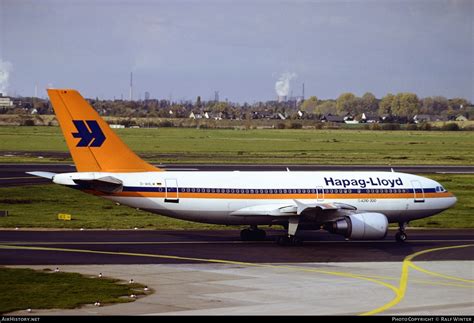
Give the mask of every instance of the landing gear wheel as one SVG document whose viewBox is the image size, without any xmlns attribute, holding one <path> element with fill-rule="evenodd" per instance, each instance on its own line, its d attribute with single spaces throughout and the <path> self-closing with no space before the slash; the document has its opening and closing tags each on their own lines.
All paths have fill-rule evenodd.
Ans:
<svg viewBox="0 0 474 323">
<path fill-rule="evenodd" d="M 403 242 L 407 240 L 407 238 L 408 238 L 406 233 L 404 232 L 400 232 L 400 231 L 396 233 L 395 238 L 397 242 Z"/>
<path fill-rule="evenodd" d="M 407 234 L 405 233 L 405 229 L 408 223 L 406 222 L 399 222 L 399 231 L 396 233 L 395 238 L 397 242 L 403 242 L 407 240 Z"/>
<path fill-rule="evenodd" d="M 283 246 L 298 246 L 302 245 L 303 241 L 300 239 L 294 236 L 285 236 L 287 235 L 278 237 L 276 241 L 278 245 Z"/>
<path fill-rule="evenodd" d="M 266 233 L 264 230 L 258 229 L 245 229 L 241 231 L 240 236 L 242 241 L 264 241 L 266 237 Z"/>
</svg>

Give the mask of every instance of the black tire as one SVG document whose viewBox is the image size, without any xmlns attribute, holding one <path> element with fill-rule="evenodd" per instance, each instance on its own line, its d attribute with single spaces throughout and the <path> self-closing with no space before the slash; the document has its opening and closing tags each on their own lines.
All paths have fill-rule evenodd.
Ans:
<svg viewBox="0 0 474 323">
<path fill-rule="evenodd" d="M 396 241 L 399 242 L 405 242 L 407 239 L 408 238 L 406 233 L 404 232 L 397 232 L 395 236 Z"/>
<path fill-rule="evenodd" d="M 258 230 L 255 231 L 255 240 L 258 241 L 264 241 L 266 238 L 266 232 L 263 230 L 258 229 Z"/>
<path fill-rule="evenodd" d="M 244 229 L 243 231 L 242 229 L 240 233 L 241 241 L 251 241 L 252 233 L 249 229 Z"/>
<path fill-rule="evenodd" d="M 249 229 L 245 229 L 241 231 L 240 236 L 242 241 L 264 241 L 266 237 L 266 232 L 263 230 L 258 229 L 256 230 Z"/>
<path fill-rule="evenodd" d="M 291 237 L 293 238 L 292 241 L 292 245 L 295 246 L 301 246 L 303 243 L 304 242 L 300 239 L 296 237 Z"/>
<path fill-rule="evenodd" d="M 302 241 L 302 240 L 294 236 L 289 237 L 287 236 L 279 236 L 276 241 L 278 245 L 283 246 L 301 246 L 303 242 Z"/>
<path fill-rule="evenodd" d="M 285 235 L 286 236 L 281 236 L 277 237 L 277 240 L 276 241 L 279 246 L 286 246 L 290 245 L 290 239 L 289 237 Z"/>
</svg>

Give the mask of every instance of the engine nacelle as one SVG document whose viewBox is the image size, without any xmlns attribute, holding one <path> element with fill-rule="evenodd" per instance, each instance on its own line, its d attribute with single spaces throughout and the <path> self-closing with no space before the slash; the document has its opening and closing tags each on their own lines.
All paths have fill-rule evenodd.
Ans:
<svg viewBox="0 0 474 323">
<path fill-rule="evenodd" d="M 369 240 L 384 239 L 388 231 L 388 219 L 384 214 L 378 213 L 359 213 L 357 214 L 351 214 L 339 220 L 329 223 L 325 227 L 325 229 L 332 233 L 344 235 L 347 238 L 358 240 L 362 240 L 366 239 Z"/>
</svg>

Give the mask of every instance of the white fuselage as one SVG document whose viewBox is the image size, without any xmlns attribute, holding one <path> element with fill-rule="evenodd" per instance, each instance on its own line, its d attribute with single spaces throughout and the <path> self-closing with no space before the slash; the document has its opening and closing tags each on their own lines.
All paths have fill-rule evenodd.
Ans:
<svg viewBox="0 0 474 323">
<path fill-rule="evenodd" d="M 81 189 L 73 180 L 100 178 L 110 176 L 123 181 L 123 190 L 117 193 L 89 192 L 128 206 L 172 217 L 199 222 L 234 225 L 280 224 L 288 218 L 261 214 L 263 213 L 239 215 L 239 210 L 260 205 L 262 209 L 288 205 L 295 205 L 296 201 L 304 203 L 342 203 L 355 207 L 358 212 L 375 212 L 384 214 L 390 222 L 406 222 L 436 214 L 454 205 L 457 199 L 438 183 L 430 179 L 414 175 L 394 172 L 213 172 L 181 172 L 168 171 L 164 172 L 118 173 L 75 173 L 59 174 L 54 177 L 53 181 L 58 184 L 66 185 Z"/>
</svg>

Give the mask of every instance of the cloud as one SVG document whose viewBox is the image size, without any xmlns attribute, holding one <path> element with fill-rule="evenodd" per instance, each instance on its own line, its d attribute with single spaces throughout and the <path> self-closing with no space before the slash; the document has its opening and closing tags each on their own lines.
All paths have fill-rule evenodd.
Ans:
<svg viewBox="0 0 474 323">
<path fill-rule="evenodd" d="M 9 84 L 9 80 L 10 74 L 13 68 L 13 66 L 10 62 L 6 61 L 0 59 L 0 93 L 6 94 Z"/>
<path fill-rule="evenodd" d="M 278 80 L 275 84 L 275 90 L 279 97 L 280 96 L 288 96 L 290 88 L 290 82 L 292 79 L 297 77 L 297 73 L 284 72 L 286 73 L 281 74 Z"/>
</svg>

